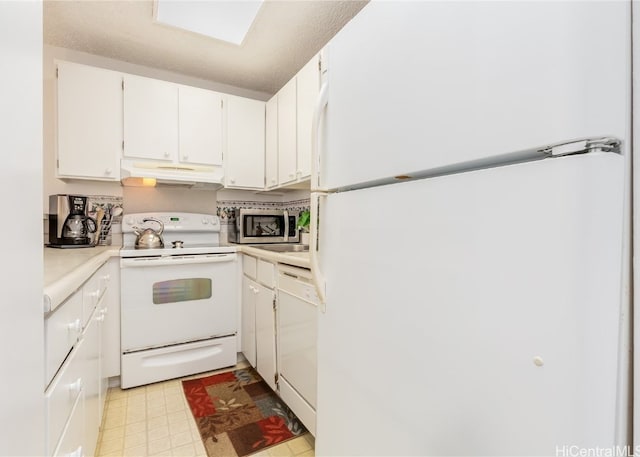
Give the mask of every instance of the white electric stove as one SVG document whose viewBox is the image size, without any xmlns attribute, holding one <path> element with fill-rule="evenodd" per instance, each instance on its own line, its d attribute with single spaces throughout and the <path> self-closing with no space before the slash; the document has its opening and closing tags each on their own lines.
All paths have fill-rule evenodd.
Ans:
<svg viewBox="0 0 640 457">
<path fill-rule="evenodd" d="M 121 341 L 122 345 L 121 386 L 126 388 L 235 365 L 237 349 L 236 344 L 238 301 L 236 283 L 238 267 L 234 246 L 219 246 L 220 221 L 217 216 L 204 214 L 157 212 L 125 215 L 123 222 L 123 247 L 120 252 L 121 261 L 122 315 Z M 159 230 L 159 224 L 144 219 L 159 219 L 164 225 L 162 236 L 165 248 L 139 249 L 135 247 L 136 231 L 148 228 Z"/>
</svg>

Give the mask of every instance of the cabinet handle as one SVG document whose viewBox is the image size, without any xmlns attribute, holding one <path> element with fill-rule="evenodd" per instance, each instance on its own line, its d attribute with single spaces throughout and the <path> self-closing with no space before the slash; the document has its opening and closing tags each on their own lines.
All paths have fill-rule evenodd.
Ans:
<svg viewBox="0 0 640 457">
<path fill-rule="evenodd" d="M 105 320 L 105 316 L 106 315 L 102 314 L 98 316 L 97 315 L 96 320 L 98 322 L 103 322 Z"/>
<path fill-rule="evenodd" d="M 233 178 L 230 178 L 230 183 L 233 184 L 237 181 Z"/>
<path fill-rule="evenodd" d="M 274 178 L 272 178 L 271 181 L 272 184 L 274 184 L 278 181 Z"/>
<path fill-rule="evenodd" d="M 295 173 L 289 173 L 289 177 L 291 178 L 295 177 Z"/>
<path fill-rule="evenodd" d="M 188 155 L 183 155 L 183 160 L 188 160 Z"/>
<path fill-rule="evenodd" d="M 68 330 L 71 331 L 79 333 L 82 327 L 81 321 L 79 318 L 67 325 Z"/>
<path fill-rule="evenodd" d="M 70 453 L 66 454 L 65 457 L 83 457 L 82 448 L 82 446 L 80 446 Z"/>
<path fill-rule="evenodd" d="M 106 176 L 107 175 L 111 175 L 112 171 L 112 169 L 111 168 L 107 168 L 105 171 Z"/>
<path fill-rule="evenodd" d="M 82 388 L 82 378 L 78 378 L 77 380 L 69 385 L 69 393 L 71 394 L 72 398 L 76 396 L 81 392 Z"/>
<path fill-rule="evenodd" d="M 168 158 L 169 156 L 170 158 L 170 153 L 168 152 L 164 152 L 164 157 Z"/>
<path fill-rule="evenodd" d="M 100 310 L 101 314 L 103 315 L 107 315 L 108 313 L 108 308 L 104 308 Z"/>
</svg>

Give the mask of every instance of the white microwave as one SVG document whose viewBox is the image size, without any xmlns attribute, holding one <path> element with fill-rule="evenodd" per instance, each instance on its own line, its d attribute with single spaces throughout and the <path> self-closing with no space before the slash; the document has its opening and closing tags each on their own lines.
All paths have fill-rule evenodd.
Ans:
<svg viewBox="0 0 640 457">
<path fill-rule="evenodd" d="M 235 222 L 229 234 L 229 241 L 236 243 L 247 244 L 270 243 L 297 243 L 300 239 L 299 231 L 297 227 L 299 211 L 283 210 L 236 209 L 233 212 L 235 218 Z"/>
</svg>

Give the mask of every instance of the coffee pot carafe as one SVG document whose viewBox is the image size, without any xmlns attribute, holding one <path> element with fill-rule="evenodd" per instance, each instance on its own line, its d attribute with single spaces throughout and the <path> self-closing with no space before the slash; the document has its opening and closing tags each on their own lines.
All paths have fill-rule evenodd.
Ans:
<svg viewBox="0 0 640 457">
<path fill-rule="evenodd" d="M 96 232 L 96 221 L 87 215 L 87 196 L 58 194 L 60 195 L 50 195 L 49 234 L 50 247 L 88 247 L 93 246 L 93 237 L 89 235 Z"/>
</svg>

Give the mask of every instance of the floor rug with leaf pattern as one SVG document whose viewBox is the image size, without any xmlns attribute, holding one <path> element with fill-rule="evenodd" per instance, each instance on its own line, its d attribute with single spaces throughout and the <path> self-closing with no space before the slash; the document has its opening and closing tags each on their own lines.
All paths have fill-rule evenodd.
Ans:
<svg viewBox="0 0 640 457">
<path fill-rule="evenodd" d="M 257 373 L 251 367 L 191 380 L 182 381 L 184 392 L 200 433 L 209 457 L 230 456 L 245 456 L 286 441 L 306 433 L 306 429 L 292 412 Z"/>
</svg>

